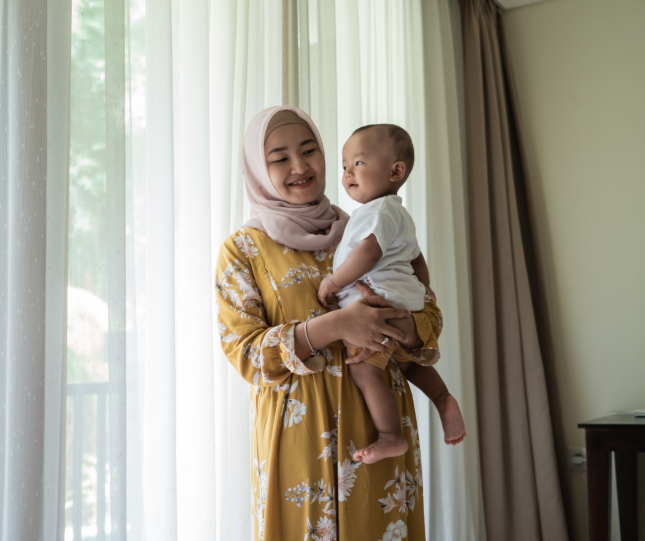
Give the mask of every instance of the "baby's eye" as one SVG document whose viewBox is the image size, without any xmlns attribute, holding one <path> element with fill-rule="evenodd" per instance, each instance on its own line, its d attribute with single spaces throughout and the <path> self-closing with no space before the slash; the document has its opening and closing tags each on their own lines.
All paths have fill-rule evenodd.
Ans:
<svg viewBox="0 0 645 541">
<path fill-rule="evenodd" d="M 361 161 L 357 161 L 356 164 L 356 166 L 361 165 L 359 164 L 363 164 L 365 163 Z"/>
<path fill-rule="evenodd" d="M 342 167 L 343 171 L 346 171 L 347 167 L 345 166 Z"/>
</svg>

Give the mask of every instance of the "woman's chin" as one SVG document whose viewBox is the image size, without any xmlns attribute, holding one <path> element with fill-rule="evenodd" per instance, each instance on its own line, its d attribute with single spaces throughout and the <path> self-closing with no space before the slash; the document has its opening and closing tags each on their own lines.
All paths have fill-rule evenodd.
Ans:
<svg viewBox="0 0 645 541">
<path fill-rule="evenodd" d="M 312 185 L 305 188 L 293 188 L 289 190 L 288 197 L 285 197 L 288 203 L 296 205 L 302 205 L 306 204 L 313 203 L 316 199 L 320 190 L 320 186 Z"/>
<path fill-rule="evenodd" d="M 316 197 L 312 197 L 314 198 L 291 198 L 287 200 L 289 204 L 296 205 L 303 205 L 312 204 L 316 201 Z"/>
</svg>

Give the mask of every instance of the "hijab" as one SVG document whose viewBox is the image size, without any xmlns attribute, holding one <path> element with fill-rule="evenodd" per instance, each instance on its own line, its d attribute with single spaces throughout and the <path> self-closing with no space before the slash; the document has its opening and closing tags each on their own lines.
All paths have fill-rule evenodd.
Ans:
<svg viewBox="0 0 645 541">
<path fill-rule="evenodd" d="M 265 134 L 272 117 L 280 111 L 291 111 L 304 120 L 314 136 L 324 158 L 324 149 L 320 135 L 315 125 L 308 115 L 298 108 L 289 106 L 268 107 L 254 117 L 247 128 L 243 145 L 243 170 L 246 190 L 251 206 L 251 218 L 244 226 L 260 229 L 275 241 L 288 247 L 300 250 L 311 251 L 327 249 L 339 243 L 341 239 L 349 217 L 343 210 L 332 204 L 325 195 L 325 180 L 323 180 L 319 194 L 313 202 L 305 205 L 293 205 L 282 198 L 272 184 L 266 165 L 264 151 Z"/>
</svg>

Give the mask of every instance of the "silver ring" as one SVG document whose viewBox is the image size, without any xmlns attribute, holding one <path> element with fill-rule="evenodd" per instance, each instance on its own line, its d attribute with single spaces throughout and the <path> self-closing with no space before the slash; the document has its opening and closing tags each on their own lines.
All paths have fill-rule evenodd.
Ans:
<svg viewBox="0 0 645 541">
<path fill-rule="evenodd" d="M 384 340 L 380 343 L 383 345 L 384 345 L 389 342 L 389 337 L 386 336 Z"/>
</svg>

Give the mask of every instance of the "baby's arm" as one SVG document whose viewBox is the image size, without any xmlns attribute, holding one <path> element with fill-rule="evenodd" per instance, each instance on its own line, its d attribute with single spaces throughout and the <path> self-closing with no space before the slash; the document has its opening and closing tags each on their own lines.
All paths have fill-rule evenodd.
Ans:
<svg viewBox="0 0 645 541">
<path fill-rule="evenodd" d="M 371 234 L 360 242 L 357 246 L 353 248 L 347 258 L 333 274 L 326 277 L 322 280 L 318 293 L 319 300 L 323 306 L 327 305 L 327 296 L 338 291 L 344 287 L 354 282 L 373 268 L 383 255 L 381 248 L 374 234 Z"/>
<path fill-rule="evenodd" d="M 428 268 L 422 253 L 420 253 L 418 257 L 411 261 L 411 265 L 413 269 L 414 274 L 423 285 L 429 288 L 430 286 L 429 273 Z"/>
<path fill-rule="evenodd" d="M 429 272 L 423 254 L 420 253 L 418 257 L 411 261 L 411 266 L 412 264 L 414 274 L 418 279 L 427 289 L 429 294 L 436 303 L 436 296 L 430 287 L 429 282 Z"/>
</svg>

